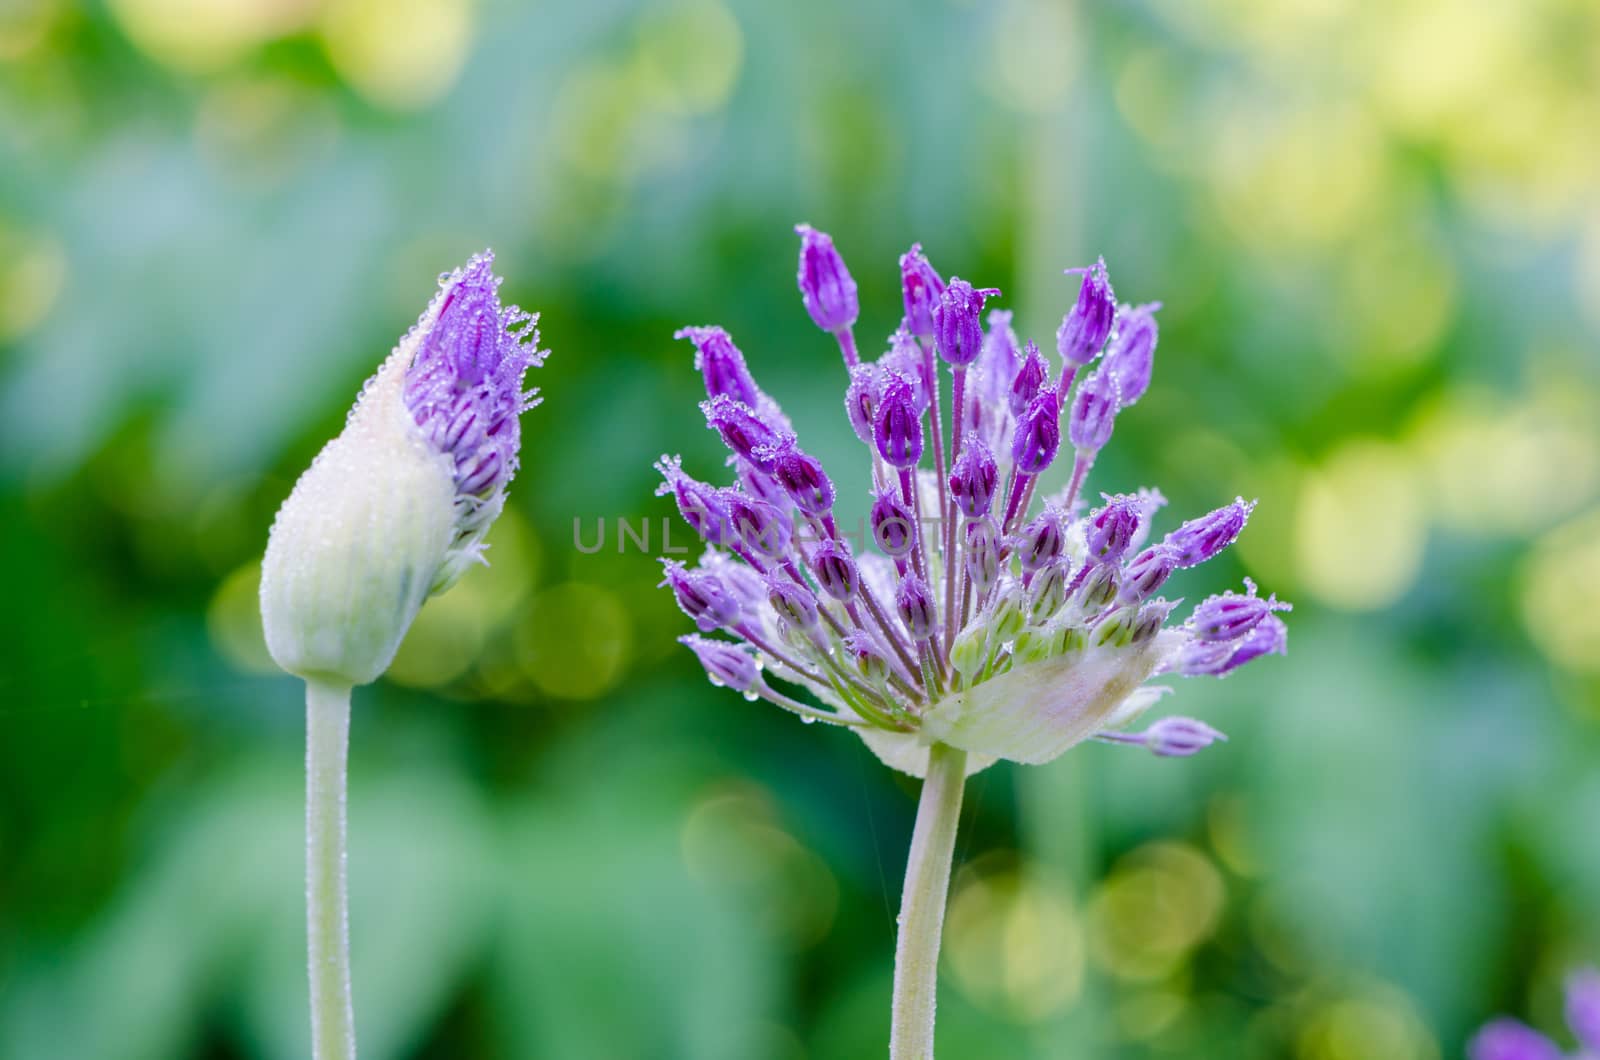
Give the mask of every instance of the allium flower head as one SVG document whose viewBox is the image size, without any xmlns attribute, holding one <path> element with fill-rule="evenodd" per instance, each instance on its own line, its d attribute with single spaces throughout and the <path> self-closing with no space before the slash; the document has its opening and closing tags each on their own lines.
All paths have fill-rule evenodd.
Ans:
<svg viewBox="0 0 1600 1060">
<path fill-rule="evenodd" d="M 879 360 L 849 366 L 843 381 L 847 421 L 865 449 L 857 474 L 836 479 L 800 446 L 787 422 L 721 344 L 716 329 L 695 329 L 708 389 L 707 419 L 732 451 L 739 484 L 716 491 L 669 462 L 662 471 L 683 515 L 712 546 L 696 569 L 669 562 L 665 584 L 704 634 L 719 630 L 731 640 L 687 640 L 714 679 L 801 714 L 854 728 L 885 763 L 921 776 L 934 742 L 966 750 L 970 770 L 1001 758 L 1039 764 L 1092 737 L 1145 747 L 1159 755 L 1184 757 L 1224 737 L 1201 721 L 1170 717 L 1135 735 L 1121 731 L 1167 690 L 1148 683 L 1159 674 L 1221 674 L 1286 645 L 1285 605 L 1250 591 L 1211 597 L 1178 622 L 1160 592 L 1174 572 L 1214 557 L 1237 537 L 1250 510 L 1242 500 L 1185 524 L 1154 544 L 1145 545 L 1164 498 L 1153 490 L 1104 495 L 1104 504 L 1084 513 L 1080 494 L 1118 411 L 1148 388 L 1154 305 L 1128 311 L 1123 331 L 1112 334 L 1118 311 L 1103 261 L 1090 269 L 1057 338 L 1066 365 L 1058 378 L 1034 342 L 1020 349 L 1008 313 L 995 311 L 983 329 L 984 299 L 999 293 L 953 279 L 946 285 L 915 246 L 900 262 L 905 320 Z M 829 277 L 849 275 L 826 236 L 806 228 L 804 254 L 817 254 L 816 283 L 802 267 L 801 294 L 814 319 Z M 868 547 L 853 551 L 834 516 L 835 501 L 863 488 L 871 491 Z M 1065 491 L 1036 502 L 1038 478 L 1055 467 L 1069 482 Z M 760 680 L 760 674 L 804 688 L 824 707 L 808 706 Z M 767 525 L 775 509 L 796 520 L 795 533 L 775 535 Z M 928 370 L 941 356 L 952 367 L 954 394 L 940 394 L 941 373 Z M 744 535 L 757 532 L 781 547 L 754 548 Z M 1107 361 L 1079 376 L 1110 339 Z M 710 373 L 710 345 L 724 367 Z"/>
<path fill-rule="evenodd" d="M 262 608 L 269 649 L 281 667 L 300 676 L 349 684 L 369 683 L 385 670 L 424 598 L 450 587 L 471 564 L 483 561 L 483 538 L 504 505 L 506 488 L 517 468 L 520 439 L 519 414 L 537 403 L 536 394 L 522 389 L 526 370 L 542 362 L 534 316 L 500 304 L 492 254 L 487 251 L 439 278 L 440 291 L 363 389 L 340 435 L 329 443 L 298 482 L 276 518 L 263 567 Z"/>
</svg>

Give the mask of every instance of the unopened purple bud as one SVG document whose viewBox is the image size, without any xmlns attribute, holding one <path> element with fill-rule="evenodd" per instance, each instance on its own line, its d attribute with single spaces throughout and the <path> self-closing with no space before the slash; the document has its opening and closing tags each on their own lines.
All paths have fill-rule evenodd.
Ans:
<svg viewBox="0 0 1600 1060">
<path fill-rule="evenodd" d="M 874 438 L 879 455 L 890 465 L 897 468 L 915 467 L 920 461 L 923 449 L 923 436 L 920 411 L 915 406 L 911 382 L 902 375 L 895 374 L 890 376 L 884 387 L 874 427 Z"/>
<path fill-rule="evenodd" d="M 1563 1053 L 1551 1040 L 1517 1020 L 1501 1017 L 1484 1026 L 1468 1043 L 1467 1054 L 1469 1060 L 1563 1060 Z"/>
<path fill-rule="evenodd" d="M 819 624 L 818 602 L 814 594 L 806 587 L 798 584 L 786 575 L 775 575 L 768 578 L 768 599 L 778 616 L 795 628 L 807 633 L 813 632 Z"/>
<path fill-rule="evenodd" d="M 789 441 L 779 446 L 773 458 L 772 476 L 783 487 L 800 511 L 807 516 L 820 516 L 830 511 L 835 500 L 835 491 L 830 479 L 818 461 Z"/>
<path fill-rule="evenodd" d="M 915 547 L 917 530 L 913 514 L 891 487 L 881 492 L 876 497 L 869 516 L 875 541 L 882 552 L 892 558 L 900 558 L 909 554 Z"/>
<path fill-rule="evenodd" d="M 837 333 L 854 325 L 859 311 L 857 285 L 849 273 L 830 236 L 801 223 L 794 228 L 802 240 L 799 256 L 798 283 L 806 309 L 819 328 L 830 333 Z"/>
<path fill-rule="evenodd" d="M 748 461 L 735 458 L 736 477 L 749 495 L 774 507 L 787 517 L 793 508 L 793 504 L 787 493 L 772 477 L 769 473 L 760 469 Z"/>
<path fill-rule="evenodd" d="M 880 377 L 880 388 L 887 386 L 887 379 L 898 373 L 912 384 L 912 400 L 919 415 L 926 412 L 931 404 L 932 380 L 928 374 L 929 367 L 915 338 L 903 326 L 890 336 L 890 349 L 879 359 Z"/>
<path fill-rule="evenodd" d="M 1049 564 L 1036 572 L 1029 587 L 1029 611 L 1031 620 L 1035 623 L 1041 623 L 1053 616 L 1065 602 L 1070 571 L 1068 563 L 1058 561 Z"/>
<path fill-rule="evenodd" d="M 1097 356 L 1110 333 L 1115 320 L 1116 304 L 1103 258 L 1093 266 L 1083 269 L 1068 269 L 1067 273 L 1082 272 L 1083 280 L 1075 305 L 1065 316 L 1057 333 L 1058 350 L 1067 365 L 1085 365 Z"/>
<path fill-rule="evenodd" d="M 962 558 L 966 574 L 975 594 L 982 600 L 999 576 L 999 534 L 992 518 L 985 518 L 968 523 L 965 532 L 965 545 Z"/>
<path fill-rule="evenodd" d="M 1160 588 L 1177 568 L 1176 557 L 1173 551 L 1164 545 L 1155 545 L 1142 551 L 1127 564 L 1119 596 L 1121 602 L 1127 604 L 1137 603 L 1147 598 Z"/>
<path fill-rule="evenodd" d="M 731 540 L 732 524 L 726 498 L 720 489 L 694 479 L 682 471 L 680 456 L 664 456 L 654 465 L 663 478 L 663 484 L 657 488 L 656 495 L 672 494 L 677 503 L 680 513 L 693 531 L 713 546 L 725 544 Z"/>
<path fill-rule="evenodd" d="M 993 454 L 976 433 L 968 432 L 960 454 L 953 463 L 948 483 L 952 499 L 959 511 L 970 519 L 978 519 L 989 514 L 998 485 L 998 466 Z"/>
<path fill-rule="evenodd" d="M 696 368 L 702 373 L 709 399 L 724 396 L 752 408 L 759 407 L 760 392 L 748 370 L 744 357 L 723 328 L 714 326 L 704 327 L 686 327 L 675 333 L 674 338 L 690 340 L 696 347 Z"/>
<path fill-rule="evenodd" d="M 969 282 L 953 277 L 933 311 L 934 336 L 938 352 L 946 362 L 956 366 L 967 366 L 977 359 L 983 348 L 983 336 L 981 316 L 986 298 L 1000 294 L 999 289 L 975 289 Z"/>
<path fill-rule="evenodd" d="M 1049 370 L 1036 344 L 1031 340 L 1027 343 L 1021 363 L 1017 369 L 1010 388 L 1009 399 L 1010 409 L 1014 417 L 1020 419 L 1030 408 L 1039 392 L 1048 380 Z"/>
<path fill-rule="evenodd" d="M 822 543 L 810 557 L 809 566 L 819 585 L 828 595 L 839 601 L 847 601 L 853 598 L 859 587 L 860 582 L 859 571 L 848 547 L 838 540 L 827 540 Z"/>
<path fill-rule="evenodd" d="M 1286 624 L 1274 614 L 1268 614 L 1260 623 L 1235 645 L 1227 660 L 1224 672 L 1229 672 L 1259 657 L 1270 654 L 1287 655 L 1287 638 L 1288 632 Z"/>
<path fill-rule="evenodd" d="M 945 284 L 923 254 L 920 244 L 913 244 L 910 250 L 900 258 L 903 296 L 907 325 L 912 335 L 929 339 L 934 333 L 934 309 L 945 289 Z"/>
<path fill-rule="evenodd" d="M 724 490 L 723 495 L 736 540 L 750 553 L 774 559 L 782 556 L 787 549 L 792 533 L 792 527 L 788 519 L 776 506 L 737 490 Z"/>
<path fill-rule="evenodd" d="M 1186 522 L 1166 537 L 1165 543 L 1173 549 L 1180 568 L 1193 567 L 1214 557 L 1238 537 L 1255 505 L 1254 501 L 1246 503 L 1240 496 L 1231 504 L 1213 511 L 1204 516 Z"/>
<path fill-rule="evenodd" d="M 1059 395 L 1056 387 L 1046 387 L 1039 390 L 1031 404 L 1020 418 L 1013 434 L 1012 451 L 1013 462 L 1018 473 L 1036 475 L 1048 468 L 1058 454 L 1061 436 Z"/>
<path fill-rule="evenodd" d="M 725 395 L 721 395 L 701 403 L 700 407 L 709 427 L 717 431 L 728 448 L 734 453 L 763 471 L 771 471 L 770 452 L 791 436 L 786 430 L 774 425 L 748 405 Z"/>
<path fill-rule="evenodd" d="M 1578 970 L 1569 975 L 1566 982 L 1565 1011 L 1568 1025 L 1582 1046 L 1600 1054 L 1600 970 L 1591 967 Z"/>
<path fill-rule="evenodd" d="M 873 425 L 880 394 L 879 368 L 871 364 L 858 364 L 850 369 L 850 381 L 845 398 L 847 417 L 858 438 L 864 443 L 870 446 L 874 445 Z"/>
<path fill-rule="evenodd" d="M 1012 325 L 1013 313 L 1009 310 L 993 310 L 988 314 L 981 358 L 981 365 L 987 377 L 997 381 L 997 386 L 1008 389 L 1015 377 L 1021 360 L 1021 352 L 1018 337 Z"/>
<path fill-rule="evenodd" d="M 1112 603 L 1118 597 L 1120 586 L 1119 568 L 1114 564 L 1101 564 L 1094 567 L 1085 578 L 1078 591 L 1078 602 L 1085 612 L 1090 613 L 1098 612 Z"/>
<path fill-rule="evenodd" d="M 1086 378 L 1077 390 L 1069 417 L 1068 434 L 1072 445 L 1081 452 L 1092 453 L 1102 448 L 1110 438 L 1118 408 L 1118 394 L 1116 379 L 1102 367 Z"/>
<path fill-rule="evenodd" d="M 740 692 L 748 692 L 760 682 L 759 666 L 749 652 L 730 642 L 710 639 L 694 635 L 679 637 L 680 642 L 693 651 L 713 684 L 727 687 Z"/>
<path fill-rule="evenodd" d="M 1148 727 L 1142 735 L 1142 743 L 1156 755 L 1168 757 L 1188 757 L 1218 741 L 1226 741 L 1226 735 L 1196 719 L 1176 716 L 1161 719 Z"/>
<path fill-rule="evenodd" d="M 1131 643 L 1141 644 L 1153 639 L 1163 627 L 1174 605 L 1164 600 L 1158 600 L 1144 605 L 1139 611 L 1132 628 Z"/>
<path fill-rule="evenodd" d="M 937 618 L 931 596 L 926 585 L 916 574 L 908 572 L 901 580 L 896 597 L 897 611 L 912 639 L 919 642 L 927 639 L 933 635 L 937 622 Z"/>
<path fill-rule="evenodd" d="M 845 648 L 855 663 L 858 674 L 872 685 L 880 686 L 888 679 L 889 669 L 887 661 L 879 651 L 869 635 L 858 629 L 847 636 L 844 643 Z"/>
<path fill-rule="evenodd" d="M 738 599 L 717 576 L 700 570 L 689 571 L 681 563 L 663 560 L 665 578 L 661 584 L 670 588 L 681 609 L 705 632 L 721 627 L 732 627 L 740 621 L 742 610 Z"/>
<path fill-rule="evenodd" d="M 1043 512 L 1025 526 L 1020 533 L 1017 548 L 1017 555 L 1024 571 L 1035 571 L 1052 562 L 1062 555 L 1065 539 L 1065 521 L 1062 511 L 1052 506 L 1047 506 Z"/>
<path fill-rule="evenodd" d="M 1090 514 L 1086 534 L 1086 541 L 1089 557 L 1102 562 L 1114 562 L 1120 559 L 1138 532 L 1142 516 L 1142 508 L 1138 496 L 1128 495 L 1106 496 L 1107 504 Z"/>
<path fill-rule="evenodd" d="M 1263 599 L 1257 596 L 1255 584 L 1246 578 L 1247 594 L 1227 593 L 1211 596 L 1197 606 L 1190 620 L 1194 636 L 1199 640 L 1213 643 L 1235 641 L 1251 631 L 1273 611 L 1290 610 L 1290 605 L 1278 602 L 1275 597 Z"/>
<path fill-rule="evenodd" d="M 1160 303 L 1153 303 L 1132 308 L 1124 308 L 1119 330 L 1107 351 L 1105 363 L 1107 369 L 1115 378 L 1118 385 L 1121 405 L 1125 407 L 1135 404 L 1147 390 L 1153 373 L 1153 357 L 1158 338 L 1158 328 L 1154 314 Z"/>
</svg>

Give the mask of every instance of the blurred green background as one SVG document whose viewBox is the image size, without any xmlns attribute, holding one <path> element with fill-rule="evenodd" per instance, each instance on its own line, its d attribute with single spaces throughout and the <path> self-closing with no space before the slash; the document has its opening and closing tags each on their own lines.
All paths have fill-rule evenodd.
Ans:
<svg viewBox="0 0 1600 1060">
<path fill-rule="evenodd" d="M 1094 472 L 1092 490 L 1159 485 L 1173 501 L 1166 526 L 1242 493 L 1262 503 L 1235 553 L 1178 586 L 1191 599 L 1251 575 L 1294 601 L 1290 657 L 1180 688 L 1170 707 L 1214 722 L 1233 739 L 1188 762 L 1089 745 L 1044 768 L 997 766 L 970 782 L 943 965 L 941 1057 L 1456 1058 L 1470 1029 L 1499 1010 L 1557 1028 L 1561 972 L 1600 955 L 1600 14 L 1593 0 L 1134 0 L 1118 4 L 709 1 L 524 5 L 490 0 L 0 0 L 0 542 L 7 570 L 0 643 L 0 1057 L 85 1059 L 303 1057 L 301 689 L 266 660 L 255 610 L 257 566 L 273 511 L 445 270 L 492 244 L 511 299 L 543 312 L 545 404 L 525 418 L 524 467 L 492 537 L 494 565 L 428 605 L 386 681 L 356 694 L 351 804 L 356 1006 L 365 1057 L 831 1058 L 883 1055 L 897 893 L 917 790 L 854 741 L 712 689 L 674 636 L 687 631 L 648 554 L 576 551 L 573 521 L 665 520 L 650 461 L 669 450 L 706 478 L 721 472 L 681 324 L 725 323 L 859 512 L 867 466 L 839 411 L 845 373 L 794 291 L 795 220 L 831 230 L 860 282 L 868 353 L 899 319 L 896 254 L 920 239 L 941 270 L 1002 286 L 1022 332 L 1048 340 L 1076 285 L 1059 270 L 1106 254 L 1121 297 L 1165 302 L 1156 380 Z"/>
</svg>

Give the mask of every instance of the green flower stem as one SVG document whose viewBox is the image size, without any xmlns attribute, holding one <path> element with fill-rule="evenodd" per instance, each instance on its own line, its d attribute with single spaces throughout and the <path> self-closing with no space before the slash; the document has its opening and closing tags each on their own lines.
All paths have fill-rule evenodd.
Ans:
<svg viewBox="0 0 1600 1060">
<path fill-rule="evenodd" d="M 350 686 L 307 680 L 307 925 L 313 1060 L 353 1060 L 356 1055 L 350 975 L 346 865 L 346 769 L 350 713 Z"/>
<path fill-rule="evenodd" d="M 894 982 L 890 1052 L 891 1060 L 929 1060 L 933 1055 L 938 956 L 966 770 L 967 752 L 942 744 L 935 744 L 930 748 L 927 772 L 920 798 L 907 867 L 900 911 Z"/>
</svg>

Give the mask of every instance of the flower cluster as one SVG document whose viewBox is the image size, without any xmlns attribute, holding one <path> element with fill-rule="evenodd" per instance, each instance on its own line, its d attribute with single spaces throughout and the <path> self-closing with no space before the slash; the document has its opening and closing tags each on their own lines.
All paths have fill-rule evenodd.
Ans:
<svg viewBox="0 0 1600 1060">
<path fill-rule="evenodd" d="M 856 347 L 857 287 L 828 236 L 802 224 L 799 284 L 806 310 L 838 342 L 847 372 L 845 415 L 868 453 L 872 502 L 863 540 L 851 541 L 834 514 L 836 487 L 817 459 L 804 450 L 778 404 L 757 386 L 739 349 L 721 327 L 685 328 L 708 393 L 703 415 L 730 450 L 736 485 L 720 488 L 689 476 L 675 456 L 661 459 L 662 488 L 710 548 L 695 568 L 667 561 L 664 582 L 703 635 L 723 630 L 737 640 L 685 637 L 714 682 L 778 704 L 806 718 L 851 726 L 890 765 L 921 776 L 935 741 L 967 750 L 974 770 L 998 758 L 1040 763 L 1089 738 L 1141 745 L 1161 755 L 1190 755 L 1222 736 L 1196 720 L 1169 717 L 1140 734 L 1121 731 L 1166 690 L 1145 683 L 1159 673 L 1222 675 L 1263 654 L 1286 650 L 1285 603 L 1248 591 L 1209 597 L 1179 625 L 1167 622 L 1176 605 L 1158 594 L 1173 572 L 1213 559 L 1239 536 L 1253 506 L 1239 499 L 1151 541 L 1152 521 L 1166 500 L 1153 489 L 1083 500 L 1084 482 L 1120 411 L 1136 402 L 1149 386 L 1157 340 L 1156 305 L 1118 305 L 1103 261 L 1081 270 L 1081 289 L 1056 333 L 1056 359 L 1014 334 L 1009 311 L 984 309 L 1001 292 L 940 276 L 917 245 L 900 258 L 905 317 L 877 361 L 861 361 Z M 1035 504 L 1039 479 L 1062 455 L 1064 441 L 1072 464 L 1066 489 Z M 808 689 L 826 708 L 813 707 L 771 687 L 765 675 Z M 940 361 L 949 368 L 951 398 L 945 404 Z"/>
<path fill-rule="evenodd" d="M 1468 1045 L 1468 1060 L 1562 1060 L 1566 1054 L 1549 1038 L 1515 1019 L 1501 1017 L 1484 1026 Z M 1600 970 L 1585 968 L 1570 974 L 1566 986 L 1566 1020 L 1580 1047 L 1572 1060 L 1585 1060 L 1600 1055 Z"/>
</svg>

